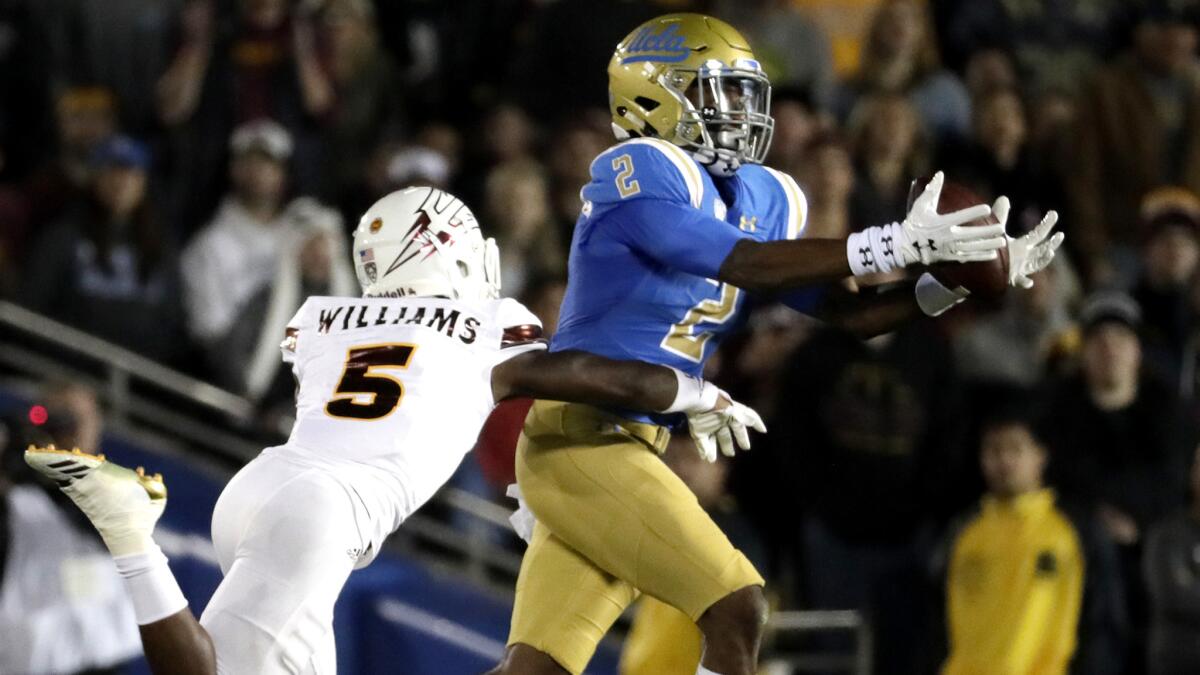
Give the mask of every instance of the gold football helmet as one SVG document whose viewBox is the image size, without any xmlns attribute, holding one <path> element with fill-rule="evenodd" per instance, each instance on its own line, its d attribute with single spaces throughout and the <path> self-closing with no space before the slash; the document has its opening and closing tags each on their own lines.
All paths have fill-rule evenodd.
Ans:
<svg viewBox="0 0 1200 675">
<path fill-rule="evenodd" d="M 692 151 L 697 160 L 717 174 L 730 174 L 743 163 L 761 163 L 767 154 L 774 124 L 770 112 L 770 83 L 742 34 L 726 23 L 706 15 L 683 13 L 660 16 L 639 26 L 618 45 L 608 67 L 610 108 L 614 131 L 619 139 L 637 136 L 660 138 Z"/>
</svg>

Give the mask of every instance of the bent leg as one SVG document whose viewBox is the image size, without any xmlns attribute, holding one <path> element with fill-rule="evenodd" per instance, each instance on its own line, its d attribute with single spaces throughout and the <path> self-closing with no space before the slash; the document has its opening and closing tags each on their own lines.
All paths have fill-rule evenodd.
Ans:
<svg viewBox="0 0 1200 675">
<path fill-rule="evenodd" d="M 701 664 L 710 671 L 724 675 L 752 675 L 756 672 L 758 653 L 767 617 L 767 604 L 760 586 L 748 586 L 729 595 L 717 602 L 702 615 L 698 624 L 705 637 L 705 648 Z"/>
<path fill-rule="evenodd" d="M 623 422 L 616 428 L 586 406 L 538 401 L 530 411 L 518 449 L 516 468 L 524 498 L 541 523 L 570 550 L 605 573 L 683 611 L 705 634 L 706 655 L 703 663 L 722 675 L 752 674 L 763 626 L 762 578 L 700 506 L 691 490 L 654 454 L 645 425 Z"/>
<path fill-rule="evenodd" d="M 360 517 L 346 491 L 327 471 L 312 469 L 291 477 L 262 502 L 248 521 L 229 523 L 214 521 L 214 540 L 222 539 L 215 530 L 235 526 L 241 531 L 232 546 L 233 558 L 226 574 L 199 622 L 212 637 L 220 673 L 329 673 L 335 660 L 330 645 L 334 604 L 364 545 L 356 524 Z M 241 482 L 239 489 L 263 489 L 254 481 Z"/>
<path fill-rule="evenodd" d="M 145 657 L 153 675 L 216 675 L 216 657 L 211 638 L 188 608 L 167 618 L 139 627 Z"/>
<path fill-rule="evenodd" d="M 635 599 L 637 594 L 631 585 L 607 574 L 559 540 L 539 522 L 523 559 L 518 581 L 505 663 L 495 672 L 509 674 L 544 673 L 558 675 L 562 673 L 582 674 L 600 640 L 626 607 Z"/>
</svg>

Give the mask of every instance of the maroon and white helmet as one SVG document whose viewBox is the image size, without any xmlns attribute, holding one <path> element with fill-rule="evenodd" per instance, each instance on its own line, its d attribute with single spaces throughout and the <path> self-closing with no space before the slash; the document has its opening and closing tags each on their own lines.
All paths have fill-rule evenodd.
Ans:
<svg viewBox="0 0 1200 675">
<path fill-rule="evenodd" d="M 370 207 L 361 218 L 354 233 L 353 256 L 357 276 L 365 297 L 440 296 L 456 299 L 487 299 L 499 297 L 500 286 L 498 249 L 493 239 L 483 237 L 475 216 L 460 199 L 439 189 L 428 187 L 409 187 L 386 195 Z"/>
</svg>

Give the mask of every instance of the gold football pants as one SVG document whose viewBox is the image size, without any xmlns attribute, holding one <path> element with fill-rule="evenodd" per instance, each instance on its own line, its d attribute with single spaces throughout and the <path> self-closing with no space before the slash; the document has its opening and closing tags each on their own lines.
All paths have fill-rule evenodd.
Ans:
<svg viewBox="0 0 1200 675">
<path fill-rule="evenodd" d="M 626 420 L 583 405 L 538 400 L 529 411 L 517 449 L 516 473 L 524 498 L 538 520 L 519 575 L 509 644 L 524 643 L 548 654 L 572 673 L 582 673 L 603 634 L 641 591 L 677 608 L 696 622 L 713 603 L 740 589 L 765 583 L 748 559 L 734 547 L 698 503 L 692 491 L 659 459 L 670 435 L 666 428 Z"/>
</svg>

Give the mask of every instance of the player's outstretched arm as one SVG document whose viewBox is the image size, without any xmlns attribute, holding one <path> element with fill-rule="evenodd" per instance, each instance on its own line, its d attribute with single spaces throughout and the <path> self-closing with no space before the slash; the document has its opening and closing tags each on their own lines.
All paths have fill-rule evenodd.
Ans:
<svg viewBox="0 0 1200 675">
<path fill-rule="evenodd" d="M 533 351 L 520 354 L 496 366 L 492 372 L 493 393 L 497 401 L 514 396 L 530 396 L 539 398 L 619 407 L 654 412 L 687 414 L 689 430 L 701 456 L 709 462 L 716 461 L 718 449 L 726 456 L 734 456 L 736 447 L 750 449 L 749 427 L 765 434 L 766 426 L 755 411 L 731 399 L 713 384 L 671 368 L 641 362 L 613 360 L 583 351 L 568 350 L 559 352 Z"/>
<path fill-rule="evenodd" d="M 913 265 L 928 265 L 939 262 L 968 262 L 994 260 L 1006 242 L 1003 223 L 967 228 L 968 223 L 991 214 L 991 207 L 981 204 L 945 214 L 936 212 L 944 177 L 939 171 L 917 199 L 903 221 L 886 225 L 869 227 L 844 239 L 805 239 L 765 242 L 743 239 L 733 246 L 719 268 L 718 278 L 745 290 L 782 291 L 846 277 L 883 273 Z"/>
<path fill-rule="evenodd" d="M 654 412 L 671 410 L 680 394 L 692 397 L 695 404 L 705 403 L 708 410 L 717 404 L 721 390 L 700 378 L 682 377 L 671 368 L 633 361 L 618 361 L 582 351 L 570 350 L 560 352 L 533 351 L 520 354 L 496 366 L 492 372 L 493 393 L 496 401 L 516 396 L 523 396 L 617 407 Z"/>
</svg>

